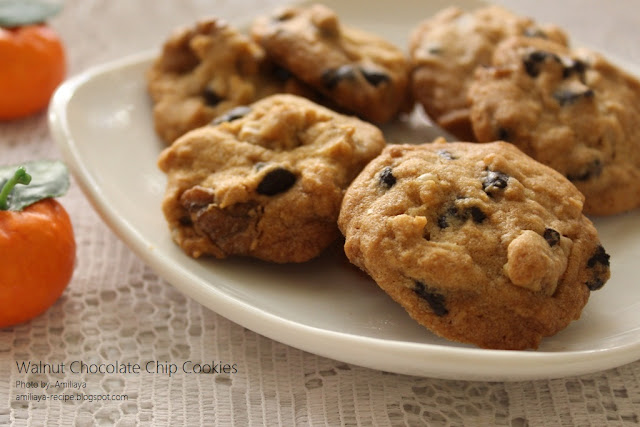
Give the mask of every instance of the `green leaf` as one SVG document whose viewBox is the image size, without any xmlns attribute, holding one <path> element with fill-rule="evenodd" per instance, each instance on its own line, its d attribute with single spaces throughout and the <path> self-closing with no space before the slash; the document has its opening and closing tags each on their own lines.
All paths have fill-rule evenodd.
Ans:
<svg viewBox="0 0 640 427">
<path fill-rule="evenodd" d="M 45 22 L 46 19 L 58 13 L 61 9 L 61 5 L 48 2 L 44 2 L 36 0 L 0 0 L 0 27 L 10 28 Z"/>
<path fill-rule="evenodd" d="M 19 165 L 5 166 L 0 167 L 0 192 L 11 179 L 16 175 L 16 171 L 23 167 L 27 174 L 31 176 L 30 182 L 24 186 L 19 183 L 12 188 L 7 197 L 5 210 L 19 211 L 32 204 L 46 198 L 55 197 L 59 197 L 65 194 L 69 187 L 70 183 L 69 174 L 66 165 L 59 161 L 50 161 L 44 160 L 24 163 Z"/>
</svg>

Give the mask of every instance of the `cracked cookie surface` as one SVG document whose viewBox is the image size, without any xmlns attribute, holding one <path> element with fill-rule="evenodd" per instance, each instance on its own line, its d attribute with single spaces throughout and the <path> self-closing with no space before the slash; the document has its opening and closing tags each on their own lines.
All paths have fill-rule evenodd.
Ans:
<svg viewBox="0 0 640 427">
<path fill-rule="evenodd" d="M 216 124 L 190 131 L 161 153 L 158 164 L 169 177 L 162 208 L 175 242 L 194 258 L 205 255 L 223 258 L 233 255 L 248 256 L 279 263 L 306 261 L 316 256 L 340 234 L 336 223 L 343 194 L 347 186 L 363 167 L 383 149 L 386 141 L 378 128 L 357 118 L 341 115 L 301 97 L 290 95 L 273 95 L 246 107 L 239 107 L 218 118 Z"/>
<path fill-rule="evenodd" d="M 599 54 L 586 49 L 572 50 L 548 41 L 525 38 L 513 38 L 503 42 L 495 51 L 490 67 L 479 69 L 469 91 L 473 129 L 479 141 L 507 140 L 532 157 L 558 171 L 572 181 L 585 196 L 585 212 L 594 215 L 610 215 L 640 207 L 640 82 L 608 61 Z"/>
<path fill-rule="evenodd" d="M 609 277 L 609 258 L 600 243 L 595 227 L 582 213 L 583 196 L 570 182 L 553 170 L 533 160 L 509 143 L 447 143 L 441 141 L 420 145 L 390 145 L 362 171 L 346 192 L 338 222 L 345 239 L 345 251 L 351 262 L 366 272 L 418 322 L 442 337 L 487 348 L 504 349 L 537 348 L 541 339 L 556 333 L 578 318 L 592 291 L 601 288 Z"/>
</svg>

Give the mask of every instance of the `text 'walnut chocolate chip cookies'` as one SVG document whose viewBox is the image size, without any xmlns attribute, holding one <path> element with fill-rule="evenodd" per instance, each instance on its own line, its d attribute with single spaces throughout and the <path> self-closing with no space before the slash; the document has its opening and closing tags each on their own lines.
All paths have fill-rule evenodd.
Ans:
<svg viewBox="0 0 640 427">
<path fill-rule="evenodd" d="M 505 140 L 512 143 L 530 156 L 562 173 L 586 196 L 585 212 L 594 215 L 610 215 L 640 207 L 640 88 L 640 82 L 610 63 L 597 53 L 584 49 L 572 51 L 565 47 L 545 40 L 526 38 L 512 38 L 501 43 L 495 50 L 490 67 L 478 68 L 469 91 L 473 129 L 479 141 Z"/>
<path fill-rule="evenodd" d="M 162 152 L 158 166 L 169 176 L 162 208 L 175 242 L 193 257 L 207 255 L 223 258 L 233 255 L 248 256 L 278 263 L 303 262 L 318 256 L 338 235 L 337 220 L 344 191 L 352 180 L 372 158 L 379 154 L 386 144 L 380 129 L 356 118 L 341 115 L 301 97 L 290 95 L 273 95 L 246 107 L 239 107 L 218 118 L 216 124 L 190 131 Z"/>
<path fill-rule="evenodd" d="M 350 261 L 366 272 L 418 322 L 443 338 L 495 349 L 522 349 L 537 348 L 542 338 L 557 333 L 579 317 L 591 291 L 601 288 L 609 277 L 609 257 L 601 246 L 595 227 L 582 213 L 584 196 L 562 175 L 528 157 L 512 145 L 502 142 L 475 144 L 438 142 L 419 145 L 390 145 L 362 171 L 346 192 L 338 223 L 346 239 L 345 251 Z"/>
<path fill-rule="evenodd" d="M 390 121 L 408 104 L 409 64 L 406 56 L 400 49 L 378 36 L 341 24 L 335 12 L 322 5 L 316 4 L 308 7 L 291 7 L 279 10 L 272 15 L 256 19 L 251 29 L 252 36 L 266 51 L 269 57 L 292 74 L 329 98 L 346 111 L 373 122 L 382 123 Z"/>
</svg>

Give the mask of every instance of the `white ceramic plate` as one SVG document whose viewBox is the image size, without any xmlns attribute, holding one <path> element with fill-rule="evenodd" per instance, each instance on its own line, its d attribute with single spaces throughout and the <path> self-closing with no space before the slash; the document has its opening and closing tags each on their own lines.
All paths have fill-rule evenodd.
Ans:
<svg viewBox="0 0 640 427">
<path fill-rule="evenodd" d="M 61 86 L 53 98 L 49 117 L 52 132 L 70 168 L 89 200 L 116 234 L 161 276 L 189 296 L 229 319 L 270 338 L 313 353 L 362 366 L 393 372 L 442 378 L 476 380 L 522 380 L 576 375 L 614 367 L 640 358 L 640 292 L 634 266 L 640 253 L 640 211 L 596 221 L 603 243 L 612 258 L 612 280 L 601 290 L 594 293 L 580 320 L 555 336 L 544 340 L 538 351 L 493 351 L 452 343 L 437 337 L 418 325 L 371 281 L 347 262 L 338 244 L 318 259 L 302 265 L 274 265 L 246 259 L 218 260 L 195 260 L 188 257 L 171 241 L 160 207 L 166 178 L 156 167 L 156 158 L 163 146 L 154 133 L 143 75 L 153 56 L 152 51 L 93 69 L 71 79 Z M 405 45 L 408 30 L 418 21 L 444 6 L 446 2 L 409 1 L 411 7 L 397 8 L 391 0 L 376 4 L 374 11 L 365 0 L 346 2 L 334 0 L 330 4 L 346 22 L 376 31 L 399 45 Z M 408 132 L 410 138 L 427 141 L 438 131 L 425 124 Z M 369 14 L 358 13 L 365 7 Z"/>
</svg>

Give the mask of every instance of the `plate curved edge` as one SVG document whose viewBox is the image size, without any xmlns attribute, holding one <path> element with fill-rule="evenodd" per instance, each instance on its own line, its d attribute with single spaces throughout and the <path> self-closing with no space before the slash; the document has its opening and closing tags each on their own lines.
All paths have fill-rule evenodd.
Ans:
<svg viewBox="0 0 640 427">
<path fill-rule="evenodd" d="M 228 319 L 269 338 L 308 352 L 360 366 L 401 374 L 447 379 L 486 381 L 518 381 L 555 378 L 586 374 L 630 363 L 640 358 L 640 341 L 601 350 L 538 353 L 465 348 L 379 339 L 336 332 L 298 323 L 255 308 L 215 290 L 185 269 L 167 268 L 170 264 L 164 255 L 154 250 L 125 218 L 121 218 L 105 199 L 100 187 L 85 165 L 77 149 L 81 141 L 76 141 L 67 119 L 67 110 L 75 92 L 96 78 L 123 68 L 137 65 L 142 61 L 148 61 L 154 53 L 146 52 L 90 68 L 66 81 L 56 90 L 49 107 L 48 120 L 52 136 L 82 191 L 102 219 L 126 245 L 164 279 L 182 292 Z"/>
</svg>

